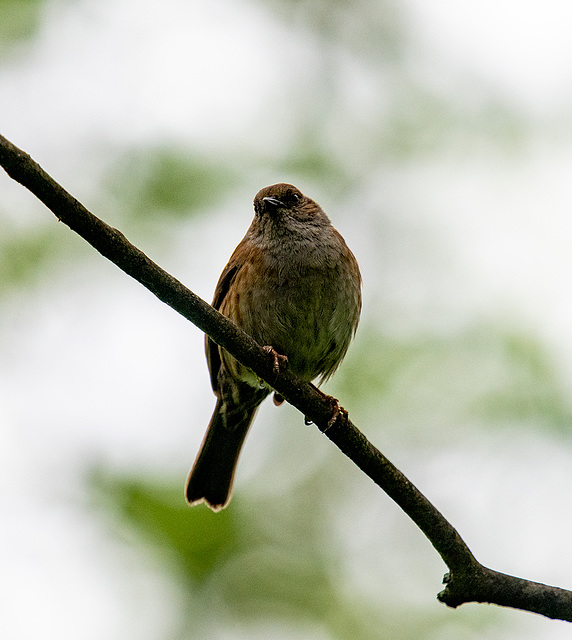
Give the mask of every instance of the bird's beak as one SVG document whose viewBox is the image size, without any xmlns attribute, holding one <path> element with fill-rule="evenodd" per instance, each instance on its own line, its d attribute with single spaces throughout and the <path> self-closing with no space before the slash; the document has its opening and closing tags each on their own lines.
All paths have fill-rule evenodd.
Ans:
<svg viewBox="0 0 572 640">
<path fill-rule="evenodd" d="M 279 208 L 280 207 L 284 208 L 284 204 L 279 200 L 275 198 L 271 197 L 265 197 L 264 196 L 263 201 L 269 205 L 275 208 Z"/>
</svg>

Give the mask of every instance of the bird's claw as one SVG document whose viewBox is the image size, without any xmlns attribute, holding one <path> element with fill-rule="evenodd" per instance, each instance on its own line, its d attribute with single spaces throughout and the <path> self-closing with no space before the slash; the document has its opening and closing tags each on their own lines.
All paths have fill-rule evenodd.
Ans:
<svg viewBox="0 0 572 640">
<path fill-rule="evenodd" d="M 262 347 L 266 353 L 272 357 L 273 365 L 272 370 L 275 377 L 279 375 L 281 370 L 285 369 L 288 363 L 288 359 L 286 356 L 279 354 L 271 345 L 267 345 Z M 275 392 L 273 399 L 275 405 L 280 406 L 284 402 L 284 398 L 279 393 Z M 261 387 L 268 386 L 260 378 L 259 383 Z"/>
<path fill-rule="evenodd" d="M 324 428 L 319 427 L 322 432 L 325 432 L 337 424 L 339 426 L 345 426 L 348 421 L 348 412 L 339 403 L 337 399 L 331 396 L 326 396 L 330 404 L 332 412 L 331 416 Z M 306 426 L 313 424 L 313 421 L 307 416 L 304 417 L 304 422 Z"/>
<path fill-rule="evenodd" d="M 288 360 L 286 356 L 279 354 L 271 345 L 267 345 L 263 347 L 264 351 L 272 357 L 273 361 L 273 372 L 275 376 L 278 376 L 281 370 L 287 366 Z"/>
<path fill-rule="evenodd" d="M 348 412 L 339 404 L 338 400 L 330 396 L 329 398 L 332 409 L 332 415 L 328 421 L 327 425 L 323 431 L 326 431 L 335 425 L 339 422 L 339 426 L 343 426 L 347 424 L 348 418 Z"/>
</svg>

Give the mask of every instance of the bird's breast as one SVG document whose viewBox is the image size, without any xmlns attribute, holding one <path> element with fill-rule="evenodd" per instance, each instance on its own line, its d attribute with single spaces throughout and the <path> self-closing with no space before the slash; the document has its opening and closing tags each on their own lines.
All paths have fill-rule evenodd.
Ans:
<svg viewBox="0 0 572 640">
<path fill-rule="evenodd" d="M 237 281 L 232 289 L 241 295 L 231 304 L 236 310 L 234 320 L 261 345 L 270 345 L 280 353 L 288 357 L 291 369 L 303 378 L 310 380 L 334 370 L 344 354 L 353 334 L 359 313 L 359 282 L 353 282 L 350 266 L 342 255 L 313 251 L 296 250 L 288 254 L 281 250 L 276 256 L 268 252 L 254 259 L 237 274 Z"/>
</svg>

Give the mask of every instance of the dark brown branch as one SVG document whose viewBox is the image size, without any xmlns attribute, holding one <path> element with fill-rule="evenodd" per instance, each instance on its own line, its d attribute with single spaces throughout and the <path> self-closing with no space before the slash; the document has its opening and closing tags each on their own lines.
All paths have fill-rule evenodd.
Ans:
<svg viewBox="0 0 572 640">
<path fill-rule="evenodd" d="M 468 602 L 485 602 L 535 612 L 551 618 L 572 621 L 572 592 L 496 572 L 483 566 L 476 560 L 455 529 L 442 515 L 396 467 L 375 448 L 349 420 L 345 411 L 335 411 L 336 402 L 312 385 L 298 380 L 287 368 L 275 374 L 273 357 L 250 337 L 152 261 L 119 232 L 96 217 L 57 183 L 25 153 L 0 135 L 0 164 L 11 177 L 31 191 L 63 222 L 126 273 L 141 283 L 160 299 L 193 323 L 273 387 L 287 400 L 315 423 L 351 460 L 395 501 L 426 535 L 449 568 L 446 587 L 438 596 L 439 600 L 452 607 Z"/>
</svg>

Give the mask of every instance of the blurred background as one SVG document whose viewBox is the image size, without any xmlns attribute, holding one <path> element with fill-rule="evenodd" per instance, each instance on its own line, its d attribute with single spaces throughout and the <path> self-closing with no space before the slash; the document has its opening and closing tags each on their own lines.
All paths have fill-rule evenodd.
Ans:
<svg viewBox="0 0 572 640">
<path fill-rule="evenodd" d="M 498 570 L 571 589 L 572 487 L 572 219 L 572 6 L 563 0 L 541 2 L 424 0 L 206 0 L 0 0 L 0 132 L 26 151 L 78 199 L 208 301 L 220 272 L 251 220 L 254 193 L 271 182 L 291 181 L 322 205 L 358 257 L 364 280 L 364 310 L 358 334 L 341 369 L 327 387 L 349 411 L 356 424 L 451 520 L 481 562 Z M 410 520 L 292 408 L 264 403 L 245 447 L 230 508 L 218 514 L 185 505 L 182 488 L 214 406 L 200 332 L 87 246 L 3 171 L 0 176 L 0 531 L 0 633 L 6 638 L 181 640 L 188 639 L 558 639 L 570 636 L 569 625 L 525 613 L 472 604 L 450 611 L 435 600 L 446 567 Z"/>
</svg>

